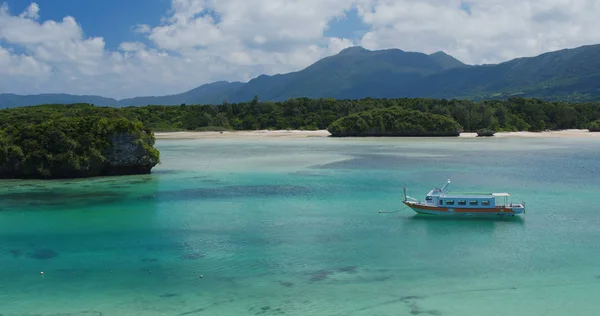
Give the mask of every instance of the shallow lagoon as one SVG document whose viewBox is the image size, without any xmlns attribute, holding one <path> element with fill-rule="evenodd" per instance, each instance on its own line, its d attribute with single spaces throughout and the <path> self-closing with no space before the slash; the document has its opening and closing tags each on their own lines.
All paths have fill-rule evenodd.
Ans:
<svg viewBox="0 0 600 316">
<path fill-rule="evenodd" d="M 230 139 L 162 140 L 157 143 L 163 163 L 151 175 L 66 181 L 0 181 L 0 314 L 7 315 L 530 315 L 600 314 L 597 294 L 600 288 L 600 208 L 593 203 L 600 190 L 600 147 L 594 139 L 562 138 L 551 139 L 519 138 L 475 139 L 456 138 L 386 139 Z M 510 192 L 515 202 L 526 201 L 527 213 L 522 219 L 445 219 L 417 216 L 401 204 L 402 185 L 409 186 L 411 195 L 420 199 L 431 187 L 442 185 L 450 177 L 455 190 L 489 190 Z"/>
</svg>

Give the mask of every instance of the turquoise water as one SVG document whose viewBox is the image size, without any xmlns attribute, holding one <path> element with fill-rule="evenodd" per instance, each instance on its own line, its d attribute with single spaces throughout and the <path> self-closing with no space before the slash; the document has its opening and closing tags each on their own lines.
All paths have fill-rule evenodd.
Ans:
<svg viewBox="0 0 600 316">
<path fill-rule="evenodd" d="M 313 138 L 306 139 L 214 140 L 166 140 L 157 142 L 163 161 L 151 175 L 66 181 L 0 181 L 0 315 L 14 315 L 600 315 L 600 208 L 596 202 L 600 188 L 600 145 L 592 139 L 509 139 L 345 139 Z M 447 178 L 452 179 L 451 189 L 463 191 L 508 191 L 516 202 L 526 201 L 527 214 L 519 219 L 446 219 L 418 216 L 401 204 L 403 184 L 410 188 L 410 195 L 421 199 L 431 187 L 443 185 Z"/>
</svg>

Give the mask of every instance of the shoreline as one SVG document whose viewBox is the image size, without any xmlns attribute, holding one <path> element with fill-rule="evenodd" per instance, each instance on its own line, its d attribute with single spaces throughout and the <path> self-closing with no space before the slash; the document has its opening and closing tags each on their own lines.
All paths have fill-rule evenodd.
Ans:
<svg viewBox="0 0 600 316">
<path fill-rule="evenodd" d="M 172 132 L 156 132 L 154 133 L 157 140 L 180 139 L 194 139 L 217 138 L 239 139 L 248 138 L 305 138 L 316 137 L 320 138 L 327 137 L 331 135 L 327 130 L 310 131 L 306 130 L 256 130 L 254 131 L 194 131 Z M 559 138 L 582 137 L 596 137 L 600 139 L 600 132 L 590 132 L 587 130 L 568 129 L 570 130 L 551 131 L 545 132 L 529 132 L 525 131 L 519 132 L 498 132 L 492 137 L 479 137 L 482 138 L 503 138 L 507 137 L 514 138 Z M 477 138 L 477 133 L 462 133 L 456 138 Z M 387 138 L 403 138 L 401 137 L 384 137 Z M 364 137 L 367 138 L 380 138 L 378 137 Z M 426 138 L 435 138 L 433 137 L 423 137 Z"/>
</svg>

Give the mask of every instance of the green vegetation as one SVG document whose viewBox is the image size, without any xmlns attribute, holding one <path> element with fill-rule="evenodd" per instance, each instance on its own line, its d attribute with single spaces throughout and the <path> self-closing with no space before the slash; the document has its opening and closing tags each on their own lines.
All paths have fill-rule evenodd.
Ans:
<svg viewBox="0 0 600 316">
<path fill-rule="evenodd" d="M 600 132 L 600 119 L 589 124 L 588 128 L 590 132 Z"/>
<path fill-rule="evenodd" d="M 496 131 L 489 129 L 485 128 L 477 131 L 477 136 L 480 137 L 490 137 L 495 135 Z"/>
<path fill-rule="evenodd" d="M 0 111 L 0 178 L 70 178 L 111 175 L 149 173 L 151 169 L 159 160 L 159 153 L 154 147 L 154 134 L 140 122 L 130 120 L 122 116 L 120 111 L 114 109 L 98 108 L 87 105 L 72 105 L 64 106 L 46 105 L 42 106 L 20 108 Z"/>
<path fill-rule="evenodd" d="M 390 108 L 369 110 L 350 115 L 334 122 L 328 127 L 328 131 L 335 137 L 354 136 L 460 136 L 460 126 L 456 121 L 449 117 L 437 114 L 429 114 L 414 110 L 409 110 L 396 106 Z"/>
<path fill-rule="evenodd" d="M 227 103 L 218 106 L 210 105 L 152 106 L 122 108 L 117 110 L 130 119 L 142 121 L 144 125 L 155 131 L 200 130 L 231 130 L 298 129 L 307 130 L 326 129 L 335 121 L 346 116 L 364 111 L 395 107 L 446 116 L 456 120 L 464 132 L 474 132 L 485 128 L 497 131 L 535 131 L 567 129 L 575 128 L 584 129 L 588 127 L 589 123 L 600 118 L 600 103 L 580 103 L 548 102 L 535 99 L 513 98 L 506 100 L 499 100 L 476 102 L 465 100 L 405 99 L 373 99 L 369 98 L 356 100 L 312 99 L 292 99 L 282 102 L 260 102 L 255 98 L 251 102 L 231 104 Z"/>
</svg>

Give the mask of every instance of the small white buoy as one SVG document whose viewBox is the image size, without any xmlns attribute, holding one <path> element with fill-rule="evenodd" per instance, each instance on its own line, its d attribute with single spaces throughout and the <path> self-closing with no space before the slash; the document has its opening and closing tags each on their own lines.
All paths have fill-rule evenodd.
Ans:
<svg viewBox="0 0 600 316">
<path fill-rule="evenodd" d="M 200 275 L 200 278 L 203 278 L 203 275 Z"/>
<path fill-rule="evenodd" d="M 40 275 L 44 275 L 44 274 L 43 270 L 41 273 L 40 271 Z"/>
</svg>

